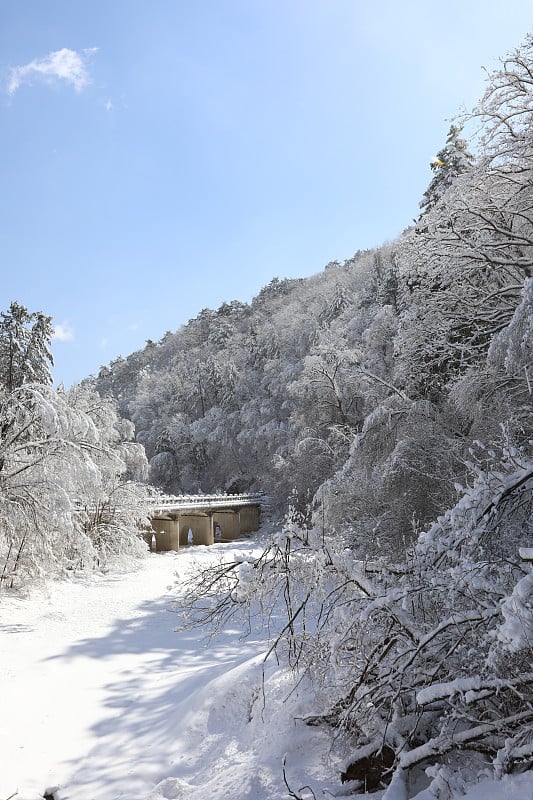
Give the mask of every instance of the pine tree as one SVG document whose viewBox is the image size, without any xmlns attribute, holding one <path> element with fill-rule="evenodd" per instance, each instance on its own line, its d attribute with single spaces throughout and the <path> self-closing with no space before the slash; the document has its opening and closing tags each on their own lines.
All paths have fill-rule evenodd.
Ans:
<svg viewBox="0 0 533 800">
<path fill-rule="evenodd" d="M 49 385 L 52 381 L 49 368 L 53 363 L 50 347 L 52 333 L 51 318 L 39 312 L 29 312 L 26 307 L 14 301 L 9 307 L 9 311 L 0 313 L 0 384 L 9 392 L 26 383 L 35 382 Z"/>
<path fill-rule="evenodd" d="M 454 182 L 458 176 L 471 169 L 475 158 L 468 150 L 466 140 L 460 137 L 462 129 L 455 125 L 451 125 L 445 147 L 441 149 L 430 165 L 434 175 L 419 205 L 422 210 L 420 218 L 434 207 L 446 191 Z"/>
</svg>

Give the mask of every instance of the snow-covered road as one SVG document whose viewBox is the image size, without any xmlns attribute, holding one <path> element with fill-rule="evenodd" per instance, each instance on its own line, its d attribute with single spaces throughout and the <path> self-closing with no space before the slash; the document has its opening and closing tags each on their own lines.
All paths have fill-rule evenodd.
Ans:
<svg viewBox="0 0 533 800">
<path fill-rule="evenodd" d="M 279 676 L 272 677 L 274 699 L 278 680 L 280 698 L 266 714 L 259 712 L 256 726 L 249 723 L 262 678 L 263 640 L 242 642 L 240 630 L 228 630 L 208 643 L 198 631 L 175 633 L 178 619 L 171 606 L 176 597 L 176 572 L 184 582 L 193 558 L 214 559 L 225 545 L 148 557 L 135 572 L 91 576 L 53 585 L 24 599 L 7 596 L 0 597 L 0 676 L 1 696 L 0 739 L 0 800 L 18 791 L 17 800 L 40 797 L 47 787 L 60 785 L 60 800 L 140 800 L 166 798 L 211 798 L 272 798 L 281 797 L 281 759 L 283 755 L 283 731 L 279 724 L 269 738 L 267 718 L 280 709 L 287 688 Z M 290 749 L 299 750 L 299 736 L 291 735 Z M 211 780 L 214 786 L 205 794 Z"/>
</svg>

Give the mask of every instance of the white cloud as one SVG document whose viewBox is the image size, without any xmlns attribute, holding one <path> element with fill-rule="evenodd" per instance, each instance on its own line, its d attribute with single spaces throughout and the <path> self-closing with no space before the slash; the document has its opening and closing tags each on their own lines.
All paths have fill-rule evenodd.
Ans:
<svg viewBox="0 0 533 800">
<path fill-rule="evenodd" d="M 71 326 L 68 321 L 64 321 L 63 323 L 55 325 L 53 332 L 52 339 L 60 341 L 72 341 L 74 338 L 74 332 Z"/>
<path fill-rule="evenodd" d="M 113 106 L 111 99 L 108 99 L 105 105 L 105 107 L 108 112 L 112 110 Z"/>
<path fill-rule="evenodd" d="M 79 92 L 90 83 L 90 79 L 86 64 L 87 60 L 98 48 L 92 48 L 77 52 L 67 48 L 52 52 L 42 59 L 36 59 L 25 65 L 12 68 L 10 72 L 10 77 L 7 90 L 10 95 L 14 94 L 22 84 L 32 84 L 35 78 L 46 81 L 63 80 L 74 86 L 75 90 Z"/>
</svg>

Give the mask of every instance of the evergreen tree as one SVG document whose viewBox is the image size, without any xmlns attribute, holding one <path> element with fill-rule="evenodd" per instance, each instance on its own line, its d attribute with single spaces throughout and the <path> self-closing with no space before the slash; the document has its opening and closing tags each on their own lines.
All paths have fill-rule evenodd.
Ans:
<svg viewBox="0 0 533 800">
<path fill-rule="evenodd" d="M 435 206 L 445 192 L 454 182 L 457 177 L 470 169 L 474 161 L 474 157 L 468 150 L 466 140 L 460 137 L 461 127 L 452 124 L 449 131 L 445 146 L 439 152 L 430 165 L 434 175 L 419 205 L 423 209 L 420 216 L 421 217 Z"/>
<path fill-rule="evenodd" d="M 53 363 L 50 347 L 52 333 L 51 318 L 39 312 L 29 312 L 26 307 L 14 301 L 7 312 L 0 312 L 0 385 L 9 392 L 26 383 L 35 382 L 49 385 L 51 382 L 50 367 Z"/>
</svg>

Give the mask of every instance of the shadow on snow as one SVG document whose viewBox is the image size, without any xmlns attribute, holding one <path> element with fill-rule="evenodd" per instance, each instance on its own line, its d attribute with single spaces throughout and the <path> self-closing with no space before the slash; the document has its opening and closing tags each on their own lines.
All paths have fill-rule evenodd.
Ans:
<svg viewBox="0 0 533 800">
<path fill-rule="evenodd" d="M 234 629 L 224 631 L 209 640 L 201 630 L 175 631 L 178 618 L 173 608 L 174 598 L 168 596 L 161 599 L 138 604 L 138 614 L 118 621 L 106 635 L 81 640 L 48 661 L 74 661 L 81 658 L 110 662 L 110 679 L 103 687 L 100 718 L 91 726 L 90 735 L 94 743 L 89 752 L 71 764 L 71 774 L 63 787 L 62 800 L 73 800 L 79 793 L 75 786 L 88 789 L 101 799 L 115 797 L 127 786 L 128 800 L 144 799 L 154 784 L 175 771 L 174 761 L 176 753 L 191 752 L 191 759 L 180 762 L 180 771 L 183 776 L 193 767 L 195 746 L 201 733 L 183 730 L 183 720 L 196 693 L 201 693 L 209 682 L 261 652 L 264 648 L 263 641 L 242 641 L 242 631 Z"/>
</svg>

